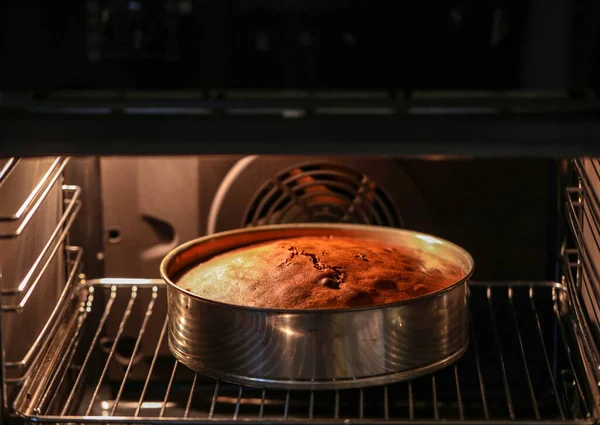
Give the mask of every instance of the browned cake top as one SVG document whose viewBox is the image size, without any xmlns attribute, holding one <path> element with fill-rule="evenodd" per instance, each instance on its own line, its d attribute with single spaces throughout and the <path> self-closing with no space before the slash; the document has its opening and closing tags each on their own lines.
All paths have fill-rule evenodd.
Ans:
<svg viewBox="0 0 600 425">
<path fill-rule="evenodd" d="M 183 274 L 177 283 L 181 287 L 209 300 L 238 305 L 266 308 L 299 309 L 329 309 L 384 304 L 421 296 L 448 287 L 463 278 L 465 274 L 460 268 L 433 254 L 378 241 L 343 237 L 301 237 L 292 239 L 283 239 L 242 248 L 219 255 L 199 265 Z"/>
</svg>

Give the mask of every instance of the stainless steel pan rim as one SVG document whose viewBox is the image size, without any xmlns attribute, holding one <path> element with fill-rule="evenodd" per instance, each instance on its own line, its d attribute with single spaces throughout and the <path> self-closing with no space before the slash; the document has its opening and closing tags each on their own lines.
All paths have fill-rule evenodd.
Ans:
<svg viewBox="0 0 600 425">
<path fill-rule="evenodd" d="M 384 385 L 400 381 L 404 381 L 413 379 L 436 372 L 452 364 L 457 361 L 465 354 L 468 349 L 468 341 L 460 350 L 443 359 L 419 368 L 373 376 L 344 379 L 333 379 L 328 381 L 267 379 L 261 378 L 254 378 L 246 376 L 218 372 L 208 369 L 196 370 L 197 372 L 214 379 L 218 379 L 227 382 L 260 388 L 268 387 L 273 389 L 292 390 L 335 390 L 359 388 Z M 169 345 L 175 358 L 185 365 L 186 358 L 175 348 L 171 346 L 171 341 L 169 337 Z"/>
<path fill-rule="evenodd" d="M 185 295 L 199 301 L 228 308 L 259 311 L 267 311 L 273 313 L 317 313 L 349 312 L 398 306 L 420 301 L 427 298 L 439 296 L 442 292 L 446 292 L 468 281 L 474 272 L 474 260 L 466 250 L 458 245 L 446 240 L 423 233 L 409 230 L 392 228 L 381 226 L 351 224 L 307 223 L 299 224 L 284 224 L 252 227 L 232 230 L 206 236 L 189 241 L 172 250 L 162 261 L 160 267 L 161 276 L 168 286 Z M 463 255 L 468 265 L 468 270 L 462 270 L 466 273 L 462 279 L 447 287 L 418 297 L 391 303 L 371 305 L 367 306 L 335 309 L 287 309 L 252 307 L 215 301 L 202 297 L 192 292 L 182 288 L 173 281 L 167 272 L 167 268 L 174 258 L 193 247 L 217 239 L 229 238 L 241 234 L 261 233 L 268 230 L 273 231 L 280 229 L 323 229 L 365 231 L 381 231 L 392 234 L 412 235 L 416 237 L 422 237 L 433 240 L 452 248 Z"/>
</svg>

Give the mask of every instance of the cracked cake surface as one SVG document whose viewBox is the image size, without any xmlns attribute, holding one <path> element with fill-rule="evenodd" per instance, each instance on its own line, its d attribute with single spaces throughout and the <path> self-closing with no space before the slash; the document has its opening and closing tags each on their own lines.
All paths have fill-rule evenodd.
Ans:
<svg viewBox="0 0 600 425">
<path fill-rule="evenodd" d="M 265 308 L 298 309 L 322 309 L 345 308 L 392 303 L 417 297 L 443 289 L 461 280 L 466 275 L 459 267 L 442 258 L 427 252 L 374 240 L 345 237 L 299 237 L 278 240 L 240 248 L 214 257 L 194 267 L 182 275 L 177 282 L 179 286 L 209 300 L 238 305 Z"/>
</svg>

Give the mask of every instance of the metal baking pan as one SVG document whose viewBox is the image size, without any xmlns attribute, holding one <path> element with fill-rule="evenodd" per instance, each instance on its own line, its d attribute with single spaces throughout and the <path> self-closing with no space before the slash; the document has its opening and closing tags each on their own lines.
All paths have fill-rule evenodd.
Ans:
<svg viewBox="0 0 600 425">
<path fill-rule="evenodd" d="M 300 389 L 339 389 L 383 384 L 409 379 L 438 370 L 460 358 L 468 346 L 468 282 L 473 270 L 473 259 L 464 249 L 438 238 L 410 231 L 374 226 L 338 224 L 295 224 L 248 228 L 215 234 L 188 242 L 169 253 L 161 263 L 161 275 L 168 285 L 169 346 L 177 360 L 197 372 L 228 381 L 267 388 Z M 465 277 L 447 288 L 418 298 L 389 304 L 347 309 L 311 310 L 253 308 L 210 301 L 178 287 L 175 281 L 181 272 L 218 254 L 252 244 L 290 237 L 329 235 L 355 237 L 382 241 L 429 251 L 454 262 L 465 271 Z"/>
</svg>

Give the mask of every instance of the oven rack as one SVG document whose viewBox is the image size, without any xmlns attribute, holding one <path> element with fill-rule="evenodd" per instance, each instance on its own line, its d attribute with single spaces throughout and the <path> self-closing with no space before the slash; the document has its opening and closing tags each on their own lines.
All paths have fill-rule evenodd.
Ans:
<svg viewBox="0 0 600 425">
<path fill-rule="evenodd" d="M 24 385 L 14 404 L 15 413 L 28 421 L 62 423 L 234 423 L 238 422 L 259 423 L 288 421 L 298 423 L 409 423 L 414 422 L 455 424 L 484 421 L 496 424 L 550 422 L 580 424 L 594 423 L 597 416 L 597 397 L 593 392 L 592 377 L 583 347 L 582 331 L 573 312 L 567 287 L 551 282 L 521 282 L 471 283 L 471 342 L 467 355 L 457 363 L 432 375 L 397 384 L 353 390 L 325 391 L 298 391 L 266 390 L 226 383 L 197 374 L 174 360 L 166 346 L 166 287 L 162 280 L 105 278 L 81 283 L 74 287 L 61 327 L 52 335 L 48 351 L 36 372 Z M 152 358 L 139 359 L 140 345 L 147 344 L 146 335 L 150 328 L 162 330 L 151 344 Z M 118 326 L 107 326 L 116 315 Z M 127 338 L 130 343 L 125 350 L 120 344 Z M 102 347 L 100 341 L 111 341 Z"/>
<path fill-rule="evenodd" d="M 578 181 L 578 187 L 567 187 L 565 194 L 565 210 L 574 248 L 576 252 L 577 266 L 573 276 L 573 287 L 579 292 L 586 321 L 589 328 L 589 338 L 596 341 L 596 347 L 600 341 L 600 270 L 598 266 L 600 258 L 600 165 L 597 159 L 586 158 L 572 160 Z M 600 355 L 594 359 L 600 372 Z"/>
<path fill-rule="evenodd" d="M 69 296 L 70 289 L 74 284 L 78 277 L 81 271 L 82 265 L 83 252 L 82 248 L 75 246 L 67 246 L 64 248 L 66 259 L 66 265 L 68 271 L 65 286 L 58 301 L 45 325 L 23 358 L 18 361 L 4 361 L 4 367 L 6 371 L 16 371 L 16 376 L 5 376 L 4 381 L 7 385 L 16 384 L 21 384 L 31 376 L 33 369 L 30 367 L 37 358 L 38 354 L 42 351 L 44 346 L 48 343 L 48 336 L 52 334 L 59 325 L 61 317 L 64 313 L 66 304 L 66 300 Z"/>
<path fill-rule="evenodd" d="M 600 308 L 598 303 L 600 302 L 600 272 L 594 260 L 588 241 L 584 237 L 583 221 L 595 220 L 590 215 L 589 211 L 585 206 L 583 198 L 584 194 L 583 189 L 571 187 L 566 189 L 566 199 L 565 208 L 568 222 L 571 229 L 575 245 L 574 252 L 577 253 L 577 265 L 576 272 L 573 278 L 573 285 L 580 293 L 582 299 L 588 301 L 586 307 L 588 308 L 587 313 L 592 324 L 597 328 L 600 323 Z M 592 249 L 595 248 L 600 251 L 600 243 L 596 240 L 594 235 Z M 597 334 L 600 329 L 595 329 Z"/>
<path fill-rule="evenodd" d="M 71 228 L 81 208 L 81 201 L 79 200 L 81 192 L 80 187 L 72 185 L 62 185 L 61 189 L 64 199 L 64 212 L 54 228 L 49 238 L 23 279 L 14 287 L 8 285 L 0 290 L 3 299 L 0 307 L 0 311 L 7 312 L 18 313 L 22 311 L 46 270 L 57 255 L 67 238 Z M 11 282 L 10 283 L 15 284 L 18 282 Z"/>
<path fill-rule="evenodd" d="M 33 308 L 41 301 L 38 292 L 43 285 L 48 282 L 48 274 L 57 264 L 64 265 L 65 281 L 61 283 L 61 290 L 44 317 L 39 329 L 34 330 L 35 334 L 23 335 L 23 343 L 27 344 L 26 350 L 16 355 L 8 355 L 4 351 L 3 368 L 3 380 L 5 392 L 10 399 L 13 390 L 29 378 L 33 371 L 32 365 L 35 363 L 60 319 L 71 288 L 81 270 L 83 255 L 83 249 L 69 245 L 69 233 L 81 208 L 81 190 L 79 186 L 61 184 L 60 179 L 69 158 L 59 158 L 48 159 L 48 163 L 39 174 L 39 180 L 35 181 L 35 187 L 12 216 L 3 216 L 4 226 L 0 226 L 0 242 L 5 244 L 2 248 L 5 253 L 10 249 L 24 250 L 19 238 L 27 238 L 40 229 L 34 219 L 35 215 L 49 212 L 44 203 L 54 189 L 61 195 L 61 212 L 50 226 L 39 235 L 39 252 L 35 250 L 30 262 L 19 259 L 26 265 L 21 276 L 8 278 L 0 273 L 0 310 L 3 320 L 3 324 L 8 323 L 18 332 L 19 327 L 26 321 Z M 5 162 L 0 174 L 0 185 L 9 179 L 17 166 L 26 164 L 18 158 L 10 158 Z M 3 265 L 10 268 L 9 260 Z"/>
</svg>

